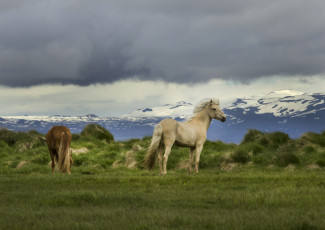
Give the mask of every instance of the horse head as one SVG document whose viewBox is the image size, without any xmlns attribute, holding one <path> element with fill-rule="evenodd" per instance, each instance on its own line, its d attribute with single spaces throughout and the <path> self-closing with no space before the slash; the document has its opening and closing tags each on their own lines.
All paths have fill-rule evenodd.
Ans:
<svg viewBox="0 0 325 230">
<path fill-rule="evenodd" d="M 209 116 L 213 119 L 219 120 L 223 122 L 227 121 L 226 120 L 226 117 L 224 113 L 222 111 L 220 107 L 219 101 L 215 100 L 213 100 L 211 99 L 208 106 L 209 110 Z"/>
</svg>

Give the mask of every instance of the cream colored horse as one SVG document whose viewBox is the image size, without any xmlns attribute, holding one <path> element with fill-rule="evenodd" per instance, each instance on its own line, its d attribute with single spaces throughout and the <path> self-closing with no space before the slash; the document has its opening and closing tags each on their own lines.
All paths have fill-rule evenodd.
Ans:
<svg viewBox="0 0 325 230">
<path fill-rule="evenodd" d="M 158 154 L 159 165 L 160 169 L 160 174 L 163 175 L 167 173 L 166 168 L 169 155 L 174 144 L 184 147 L 190 147 L 188 172 L 191 173 L 194 154 L 196 155 L 195 166 L 195 172 L 198 173 L 200 155 L 204 144 L 206 140 L 207 131 L 211 123 L 212 119 L 216 119 L 225 122 L 226 118 L 225 114 L 221 111 L 218 99 L 204 99 L 194 108 L 194 116 L 189 120 L 182 123 L 172 119 L 164 119 L 158 124 L 156 126 L 153 133 L 152 140 L 147 152 L 144 163 L 148 169 L 153 169 Z M 164 148 L 165 152 L 163 154 Z"/>
</svg>

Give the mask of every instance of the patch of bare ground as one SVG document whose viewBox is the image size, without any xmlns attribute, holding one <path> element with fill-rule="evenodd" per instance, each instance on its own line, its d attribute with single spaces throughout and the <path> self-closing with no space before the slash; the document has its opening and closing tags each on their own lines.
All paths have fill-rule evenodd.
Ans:
<svg viewBox="0 0 325 230">
<path fill-rule="evenodd" d="M 238 167 L 238 164 L 236 163 L 222 163 L 221 168 L 221 170 L 226 171 L 231 171 Z"/>
<path fill-rule="evenodd" d="M 71 148 L 71 151 L 72 155 L 78 155 L 87 153 L 89 150 L 87 148 L 83 147 L 81 148 L 75 149 Z"/>
<path fill-rule="evenodd" d="M 188 160 L 184 160 L 182 161 L 178 164 L 177 164 L 176 168 L 177 170 L 184 169 L 188 169 L 189 163 L 189 161 Z"/>
<path fill-rule="evenodd" d="M 295 170 L 296 168 L 296 166 L 292 164 L 290 164 L 284 169 L 291 172 Z"/>
<path fill-rule="evenodd" d="M 19 163 L 16 167 L 16 169 L 19 169 L 23 167 L 28 164 L 30 163 L 26 161 L 22 161 L 20 162 Z"/>
<path fill-rule="evenodd" d="M 321 168 L 316 164 L 310 164 L 306 166 L 306 169 L 313 170 Z"/>
</svg>

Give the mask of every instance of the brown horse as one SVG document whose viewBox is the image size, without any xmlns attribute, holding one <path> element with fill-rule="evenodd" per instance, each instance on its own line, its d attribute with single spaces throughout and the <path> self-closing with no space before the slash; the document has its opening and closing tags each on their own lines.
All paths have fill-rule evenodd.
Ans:
<svg viewBox="0 0 325 230">
<path fill-rule="evenodd" d="M 59 171 L 63 173 L 71 173 L 71 166 L 73 162 L 72 158 L 71 157 L 71 153 L 70 148 L 72 136 L 70 131 L 67 127 L 63 126 L 53 126 L 48 132 L 46 136 L 46 140 L 50 154 L 52 162 L 52 173 L 54 173 L 55 163 L 55 162 L 58 163 L 59 167 Z"/>
</svg>

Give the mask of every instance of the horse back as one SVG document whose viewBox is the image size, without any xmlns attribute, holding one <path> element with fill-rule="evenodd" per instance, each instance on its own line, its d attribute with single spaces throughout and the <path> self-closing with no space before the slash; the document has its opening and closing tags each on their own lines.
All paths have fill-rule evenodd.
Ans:
<svg viewBox="0 0 325 230">
<path fill-rule="evenodd" d="M 158 123 L 162 125 L 163 133 L 175 132 L 177 131 L 178 123 L 176 120 L 172 119 L 171 119 L 167 118 L 169 119 L 164 119 Z"/>
<path fill-rule="evenodd" d="M 70 145 L 72 137 L 70 130 L 67 127 L 63 126 L 53 126 L 48 132 L 46 136 L 46 141 L 49 149 L 57 152 L 59 149 L 61 138 L 64 134 L 64 137 L 68 143 Z"/>
</svg>

